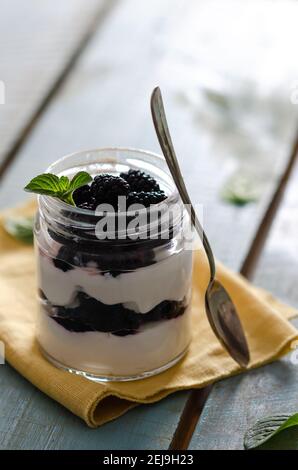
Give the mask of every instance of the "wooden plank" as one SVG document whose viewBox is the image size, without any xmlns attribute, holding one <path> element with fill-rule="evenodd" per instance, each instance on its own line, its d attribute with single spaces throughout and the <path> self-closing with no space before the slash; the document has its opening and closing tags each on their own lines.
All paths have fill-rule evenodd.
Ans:
<svg viewBox="0 0 298 470">
<path fill-rule="evenodd" d="M 213 108 L 209 100 L 200 107 L 197 94 L 201 75 L 195 59 L 190 71 L 181 58 L 181 54 L 188 55 L 189 44 L 175 45 L 176 38 L 189 38 L 186 32 L 189 23 L 195 20 L 196 44 L 204 43 L 206 51 L 222 44 L 222 35 L 217 36 L 217 46 L 209 46 L 208 39 L 222 28 L 231 49 L 235 40 L 227 34 L 231 27 L 231 2 L 224 1 L 218 12 L 218 2 L 166 1 L 153 0 L 142 4 L 137 0 L 122 1 L 93 39 L 86 53 L 78 62 L 74 72 L 44 115 L 3 180 L 0 190 L 0 205 L 7 206 L 24 198 L 22 188 L 29 178 L 41 171 L 56 158 L 63 154 L 87 147 L 106 146 L 131 146 L 159 150 L 149 111 L 149 95 L 154 86 L 159 83 L 163 89 L 171 127 L 184 172 L 193 200 L 205 204 L 205 226 L 218 255 L 231 267 L 238 269 L 244 259 L 275 186 L 276 177 L 283 167 L 294 125 L 291 121 L 293 110 L 274 114 L 275 127 L 284 122 L 277 146 L 274 135 L 268 134 L 268 153 L 274 145 L 277 151 L 270 156 L 270 168 L 277 166 L 279 171 L 268 173 L 268 182 L 258 203 L 241 209 L 222 203 L 217 193 L 230 171 L 238 165 L 237 149 L 246 143 L 230 129 L 228 135 L 232 136 L 222 150 L 215 145 L 222 136 L 222 129 L 209 129 L 210 114 L 202 115 L 202 109 L 211 109 L 219 124 L 227 120 L 224 112 Z M 7 395 L 0 398 L 3 411 L 10 394 L 18 387 L 22 394 L 16 396 L 16 413 L 10 417 L 5 414 L 2 424 L 3 447 L 12 448 L 168 448 L 189 393 L 176 394 L 155 405 L 138 407 L 116 421 L 92 431 L 67 411 L 34 389 L 6 365 L 1 375 L 7 386 Z M 268 169 L 268 156 L 255 140 L 254 157 Z M 250 118 L 258 116 L 258 92 L 249 97 L 254 104 Z M 266 127 L 268 119 L 272 114 L 269 101 L 269 108 L 257 124 Z M 245 120 L 247 110 L 244 106 L 237 118 Z M 241 25 L 247 24 L 247 11 L 243 12 Z M 180 81 L 177 69 L 185 74 L 185 83 Z M 48 424 L 46 432 L 38 433 L 44 422 Z M 185 90 L 194 97 L 190 105 Z M 194 85 L 186 77 L 199 80 Z M 227 96 L 233 109 L 233 96 Z M 215 71 L 218 64 L 208 64 Z M 275 23 L 270 34 L 276 34 Z M 237 66 L 237 53 L 233 65 Z M 233 229 L 237 219 L 237 232 Z M 255 23 L 253 14 L 250 25 Z M 205 32 L 208 24 L 209 35 Z M 30 427 L 31 433 L 24 432 Z"/>
<path fill-rule="evenodd" d="M 298 215 L 297 210 L 298 196 L 297 192 L 298 176 L 298 164 L 296 163 L 293 175 L 288 186 L 285 196 L 282 208 L 275 221 L 272 229 L 272 233 L 266 244 L 266 249 L 259 264 L 254 280 L 260 286 L 271 291 L 282 300 L 296 307 L 298 306 L 298 295 L 296 287 L 296 283 L 298 278 L 297 270 L 298 260 L 298 242 L 297 238 L 298 224 Z"/>
<path fill-rule="evenodd" d="M 113 1 L 93 0 L 86 2 L 82 0 L 66 0 L 59 2 L 29 0 L 25 2 L 21 0 L 3 0 L 1 4 L 0 27 L 0 79 L 5 85 L 5 103 L 0 105 L 0 174 L 8 164 L 32 127 L 34 121 L 43 110 L 57 87 L 66 75 L 84 46 L 93 30 L 105 13 L 114 3 Z"/>
<path fill-rule="evenodd" d="M 272 364 L 238 377 L 231 378 L 215 384 L 207 402 L 190 444 L 189 449 L 243 449 L 243 438 L 245 431 L 259 419 L 267 415 L 297 412 L 298 406 L 297 388 L 298 382 L 298 370 L 297 363 L 291 362 L 292 352 L 288 356 Z M 275 221 L 269 238 L 257 269 L 254 282 L 258 285 L 269 290 L 284 301 L 298 308 L 297 277 L 298 267 L 297 244 L 298 217 L 297 213 L 298 197 L 297 191 L 298 175 L 298 166 L 296 165 L 295 171 L 288 187 L 283 205 Z M 298 328 L 298 318 L 293 322 Z"/>
</svg>

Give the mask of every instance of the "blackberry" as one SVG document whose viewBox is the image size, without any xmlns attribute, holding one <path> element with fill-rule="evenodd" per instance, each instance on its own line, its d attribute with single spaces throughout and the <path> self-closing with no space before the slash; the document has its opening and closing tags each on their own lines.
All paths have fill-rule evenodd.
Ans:
<svg viewBox="0 0 298 470">
<path fill-rule="evenodd" d="M 135 204 L 141 204 L 146 207 L 148 207 L 153 204 L 156 204 L 163 201 L 165 198 L 166 200 L 166 195 L 163 191 L 159 190 L 160 191 L 147 192 L 143 191 L 139 192 L 134 191 L 129 193 L 127 199 L 127 207 L 128 209 L 130 205 Z"/>
<path fill-rule="evenodd" d="M 152 192 L 160 191 L 159 185 L 154 178 L 144 172 L 137 170 L 130 170 L 127 172 L 120 173 L 120 177 L 127 181 L 130 186 L 132 191 L 141 192 L 139 191 Z"/>
<path fill-rule="evenodd" d="M 81 208 L 94 211 L 95 210 L 97 205 L 96 202 L 95 198 L 93 197 L 91 193 L 91 189 L 89 185 L 85 185 L 81 187 L 74 191 L 73 196 L 74 201 L 76 206 L 80 208 Z"/>
<path fill-rule="evenodd" d="M 85 185 L 77 189 L 73 192 L 73 199 L 75 203 L 76 206 L 81 207 L 82 205 L 83 204 L 90 201 L 91 195 L 90 191 L 90 187 L 89 185 Z"/>
<path fill-rule="evenodd" d="M 90 189 L 92 197 L 95 199 L 97 205 L 105 203 L 106 204 L 111 204 L 117 211 L 118 205 L 118 196 L 127 196 L 130 190 L 130 186 L 124 179 L 120 177 L 107 174 L 102 174 L 95 177 Z"/>
</svg>

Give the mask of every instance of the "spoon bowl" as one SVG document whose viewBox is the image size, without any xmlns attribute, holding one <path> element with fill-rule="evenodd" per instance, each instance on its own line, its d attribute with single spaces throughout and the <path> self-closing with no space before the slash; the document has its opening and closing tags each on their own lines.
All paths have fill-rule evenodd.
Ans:
<svg viewBox="0 0 298 470">
<path fill-rule="evenodd" d="M 242 367 L 246 367 L 249 361 L 249 356 L 247 344 L 242 330 L 242 326 L 234 305 L 226 289 L 215 279 L 208 286 L 205 297 L 205 305 L 207 317 L 212 328 L 217 337 L 229 353 Z"/>
</svg>

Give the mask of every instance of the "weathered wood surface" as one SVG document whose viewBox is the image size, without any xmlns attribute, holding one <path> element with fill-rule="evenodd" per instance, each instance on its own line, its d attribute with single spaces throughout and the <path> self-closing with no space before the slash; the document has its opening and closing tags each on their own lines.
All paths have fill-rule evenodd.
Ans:
<svg viewBox="0 0 298 470">
<path fill-rule="evenodd" d="M 96 25 L 107 6 L 115 2 L 108 0 L 66 0 L 59 2 L 29 0 L 25 2 L 21 0 L 5 0 L 1 2 L 0 27 L 0 79 L 5 85 L 5 104 L 0 104 L 0 164 L 4 162 L 14 151 L 19 142 L 29 129 L 32 122 L 63 75 L 67 73 L 68 66 L 75 58 L 82 45 L 86 40 L 90 32 Z"/>
<path fill-rule="evenodd" d="M 259 419 L 272 414 L 295 413 L 298 409 L 298 398 L 297 394 L 298 380 L 298 353 L 294 354 L 294 346 L 293 351 L 287 356 L 279 361 L 244 375 L 225 380 L 214 385 L 213 389 L 208 399 L 190 444 L 189 449 L 242 449 L 244 432 Z M 297 290 L 298 272 L 298 244 L 297 240 L 298 222 L 298 195 L 297 191 L 298 175 L 298 165 L 288 186 L 283 205 L 275 221 L 257 270 L 254 280 L 256 284 L 269 290 L 284 301 L 298 308 L 298 294 Z M 293 322 L 298 328 L 298 318 Z"/>
<path fill-rule="evenodd" d="M 277 146 L 275 133 L 268 132 L 266 151 L 254 141 L 254 153 L 261 166 L 277 171 L 267 171 L 267 184 L 258 203 L 241 209 L 224 204 L 218 197 L 218 191 L 229 173 L 238 166 L 237 154 L 247 142 L 241 141 L 241 129 L 235 135 L 232 121 L 227 132 L 230 137 L 224 141 L 221 127 L 226 119 L 226 113 L 215 108 L 212 115 L 202 115 L 202 106 L 197 102 L 201 71 L 196 69 L 196 61 L 189 72 L 180 54 L 188 55 L 188 45 L 177 47 L 177 38 L 185 39 L 185 29 L 190 20 L 197 22 L 196 31 L 204 36 L 196 38 L 196 44 L 207 40 L 206 55 L 208 51 L 208 34 L 205 40 L 207 24 L 217 32 L 221 24 L 228 30 L 228 22 L 231 11 L 225 8 L 218 14 L 218 3 L 170 0 L 143 2 L 127 0 L 118 3 L 113 12 L 100 27 L 84 54 L 77 63 L 73 72 L 35 127 L 30 137 L 5 175 L 0 187 L 0 205 L 4 207 L 24 199 L 22 188 L 29 178 L 41 171 L 55 159 L 64 154 L 83 148 L 101 146 L 130 146 L 159 150 L 149 111 L 149 97 L 154 86 L 159 83 L 163 90 L 171 127 L 188 186 L 194 200 L 205 205 L 205 225 L 217 255 L 231 267 L 238 270 L 245 257 L 276 183 L 276 179 L 283 167 L 295 126 L 289 119 L 289 113 L 275 113 L 273 127 L 285 122 L 278 137 Z M 1 371 L 1 384 L 7 392 L 1 395 L 0 448 L 58 448 L 62 449 L 89 448 L 105 449 L 167 448 L 172 438 L 188 396 L 188 392 L 176 394 L 155 405 L 141 406 L 115 421 L 95 430 L 88 430 L 84 423 L 34 388 L 6 364 Z M 255 105 L 250 111 L 250 119 L 258 117 L 258 126 L 266 128 L 272 117 L 270 102 L 262 115 L 258 116 L 258 93 L 251 92 Z M 210 119 L 216 118 L 218 128 L 209 129 Z M 196 106 L 189 106 L 189 93 L 193 96 Z M 243 22 L 247 23 L 247 14 L 238 11 Z M 185 74 L 185 81 L 180 81 L 177 69 Z M 245 107 L 236 118 L 241 120 L 247 111 Z M 206 97 L 203 109 L 213 107 Z M 233 108 L 234 97 L 228 96 L 228 105 Z M 197 80 L 195 84 L 186 81 L 187 76 Z M 222 40 L 218 36 L 214 54 Z M 268 153 L 273 147 L 277 150 L 268 158 Z M 251 14 L 250 25 L 254 24 L 255 18 Z M 223 2 L 225 7 L 231 6 L 231 2 Z M 233 37 L 229 39 L 232 48 Z"/>
</svg>

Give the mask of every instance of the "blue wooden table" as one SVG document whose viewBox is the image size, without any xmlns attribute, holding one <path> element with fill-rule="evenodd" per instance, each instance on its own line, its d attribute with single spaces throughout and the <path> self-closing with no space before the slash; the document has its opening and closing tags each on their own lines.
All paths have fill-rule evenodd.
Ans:
<svg viewBox="0 0 298 470">
<path fill-rule="evenodd" d="M 244 274 L 294 306 L 298 306 L 296 283 L 298 263 L 297 238 L 298 222 L 296 213 L 298 173 L 292 148 L 297 132 L 298 105 L 291 101 L 294 80 L 298 78 L 298 68 L 294 60 L 298 36 L 295 23 L 298 7 L 295 2 L 242 1 L 183 0 L 66 0 L 62 2 L 10 0 L 3 5 L 0 17 L 0 79 L 5 85 L 6 103 L 0 105 L 0 208 L 10 206 L 25 199 L 22 188 L 29 179 L 62 155 L 85 148 L 112 146 L 127 146 L 159 151 L 150 116 L 149 101 L 151 90 L 159 83 L 165 97 L 170 124 L 185 178 L 193 200 L 204 205 L 204 223 L 217 256 L 230 267 Z M 234 378 L 227 379 L 207 389 L 177 393 L 153 405 L 139 406 L 120 418 L 95 430 L 88 429 L 83 422 L 35 388 L 7 364 L 0 369 L 0 449 L 222 449 L 242 449 L 244 431 L 260 417 L 273 412 L 298 411 L 297 393 L 298 369 L 286 358 L 273 364 Z M 230 188 L 239 176 L 255 189 L 257 202 L 240 207 L 224 202 L 219 193 L 228 183 Z"/>
</svg>

